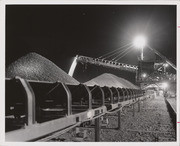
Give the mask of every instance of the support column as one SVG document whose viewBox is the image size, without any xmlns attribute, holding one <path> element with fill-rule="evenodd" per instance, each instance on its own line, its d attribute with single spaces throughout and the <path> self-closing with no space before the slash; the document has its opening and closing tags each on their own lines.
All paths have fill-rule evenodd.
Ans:
<svg viewBox="0 0 180 146">
<path fill-rule="evenodd" d="M 35 100 L 35 95 L 33 90 L 29 83 L 29 82 L 26 81 L 26 80 L 19 77 L 15 77 L 15 79 L 19 80 L 21 84 L 24 89 L 26 96 L 26 106 L 27 104 L 26 111 L 26 123 L 28 126 L 31 125 L 35 124 L 36 120 L 36 115 L 35 117 L 36 112 L 35 109 L 36 111 Z"/>
<path fill-rule="evenodd" d="M 76 56 L 73 61 L 73 63 L 72 63 L 68 73 L 68 76 L 69 74 L 72 78 L 74 73 L 74 72 L 77 65 L 77 60 L 78 56 Z"/>
<path fill-rule="evenodd" d="M 141 59 L 143 62 L 144 57 L 143 50 L 143 46 L 141 49 Z"/>
<path fill-rule="evenodd" d="M 95 142 L 99 142 L 100 140 L 100 118 L 96 118 L 95 121 Z"/>
<path fill-rule="evenodd" d="M 133 106 L 133 118 L 135 115 L 135 107 L 134 109 L 135 104 L 131 105 Z"/>
<path fill-rule="evenodd" d="M 121 130 L 121 111 L 118 111 L 118 130 Z"/>
<path fill-rule="evenodd" d="M 138 112 L 140 112 L 140 99 L 138 102 Z"/>
</svg>

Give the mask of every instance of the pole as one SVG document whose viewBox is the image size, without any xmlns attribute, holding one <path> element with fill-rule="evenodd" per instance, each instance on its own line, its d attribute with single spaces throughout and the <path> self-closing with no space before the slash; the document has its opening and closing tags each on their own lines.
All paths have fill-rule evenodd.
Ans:
<svg viewBox="0 0 180 146">
<path fill-rule="evenodd" d="M 166 73 L 166 66 L 164 66 L 164 73 Z"/>
<path fill-rule="evenodd" d="M 100 118 L 99 117 L 95 119 L 95 142 L 99 142 L 100 140 Z"/>
<path fill-rule="evenodd" d="M 138 112 L 140 112 L 140 99 L 138 102 Z"/>
<path fill-rule="evenodd" d="M 135 116 L 135 112 L 134 103 L 133 106 L 133 118 Z"/>
<path fill-rule="evenodd" d="M 121 130 L 121 111 L 118 111 L 118 130 Z"/>
<path fill-rule="evenodd" d="M 144 57 L 143 52 L 143 46 L 141 49 L 141 59 L 143 62 Z"/>
</svg>

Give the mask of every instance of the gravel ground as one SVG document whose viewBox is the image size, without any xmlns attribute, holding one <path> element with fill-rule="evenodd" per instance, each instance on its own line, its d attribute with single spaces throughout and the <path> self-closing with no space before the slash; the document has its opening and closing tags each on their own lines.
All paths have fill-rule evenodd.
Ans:
<svg viewBox="0 0 180 146">
<path fill-rule="evenodd" d="M 172 141 L 176 141 L 175 129 L 174 131 L 173 126 L 171 122 L 171 120 L 164 100 L 163 97 L 158 96 L 153 99 L 148 99 L 143 103 L 141 103 L 141 108 L 140 112 L 137 112 L 137 103 L 135 106 L 135 116 L 133 117 L 133 111 L 131 107 L 127 108 L 125 108 L 124 113 L 126 114 L 121 116 L 121 130 L 117 130 L 117 114 L 112 114 L 104 115 L 109 119 L 109 123 L 107 127 L 108 128 L 102 128 L 101 130 L 100 141 L 105 142 L 157 142 Z M 63 141 L 68 142 L 77 141 L 74 136 L 75 136 L 75 132 L 76 131 L 72 130 L 58 137 L 51 140 L 52 141 Z M 84 139 L 84 141 L 94 142 L 94 128 L 80 128 L 83 129 L 87 129 L 87 132 L 88 138 Z"/>
</svg>

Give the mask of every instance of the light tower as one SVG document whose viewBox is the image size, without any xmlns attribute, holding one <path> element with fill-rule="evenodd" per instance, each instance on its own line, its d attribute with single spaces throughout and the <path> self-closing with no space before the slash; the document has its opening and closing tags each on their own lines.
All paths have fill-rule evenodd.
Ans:
<svg viewBox="0 0 180 146">
<path fill-rule="evenodd" d="M 135 38 L 133 43 L 135 47 L 141 50 L 141 54 L 140 59 L 143 60 L 144 58 L 143 50 L 145 45 L 146 45 L 146 40 L 144 36 L 142 35 L 140 35 Z"/>
<path fill-rule="evenodd" d="M 144 59 L 144 56 L 143 51 L 144 47 L 146 44 L 146 40 L 144 36 L 143 35 L 139 35 L 135 37 L 133 43 L 134 47 L 140 50 L 140 59 L 138 65 L 139 63 L 139 68 L 137 72 L 136 73 L 136 81 L 140 81 L 145 80 L 146 77 L 144 76 L 148 76 L 146 74 L 142 72 L 142 63 Z M 140 86 L 143 87 L 143 83 L 140 83 Z"/>
</svg>

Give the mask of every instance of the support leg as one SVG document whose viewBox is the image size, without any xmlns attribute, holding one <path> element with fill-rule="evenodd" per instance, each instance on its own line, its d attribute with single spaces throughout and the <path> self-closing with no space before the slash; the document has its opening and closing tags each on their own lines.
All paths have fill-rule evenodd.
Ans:
<svg viewBox="0 0 180 146">
<path fill-rule="evenodd" d="M 138 112 L 140 112 L 140 101 L 138 101 Z"/>
<path fill-rule="evenodd" d="M 133 106 L 133 118 L 135 115 L 135 106 L 134 108 L 135 104 L 131 105 Z"/>
<path fill-rule="evenodd" d="M 95 121 L 95 142 L 99 142 L 100 140 L 100 118 L 96 118 Z"/>
<path fill-rule="evenodd" d="M 118 111 L 118 130 L 121 130 L 121 111 Z"/>
</svg>

